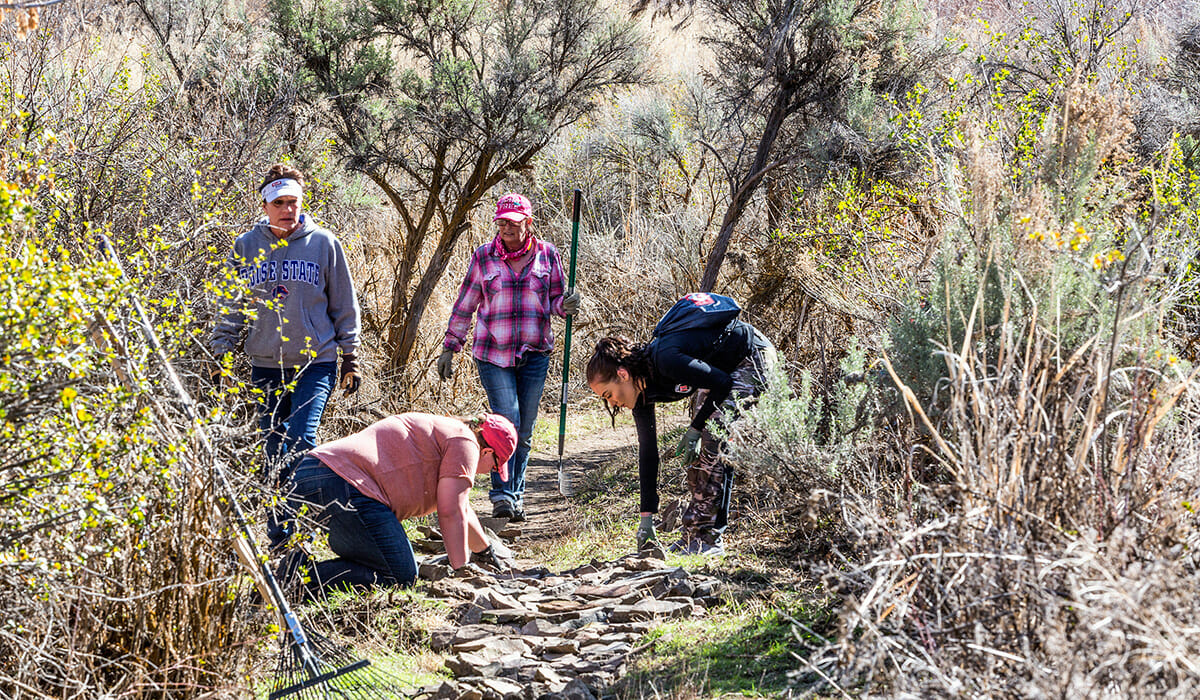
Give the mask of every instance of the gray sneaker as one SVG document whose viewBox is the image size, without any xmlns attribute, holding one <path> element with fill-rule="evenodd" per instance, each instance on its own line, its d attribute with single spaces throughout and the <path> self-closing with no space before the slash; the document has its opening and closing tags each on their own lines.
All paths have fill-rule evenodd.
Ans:
<svg viewBox="0 0 1200 700">
<path fill-rule="evenodd" d="M 714 543 L 709 543 L 700 538 L 694 538 L 688 539 L 685 537 L 669 545 L 667 549 L 673 553 L 683 555 L 690 555 L 717 556 L 724 554 L 723 546 L 719 540 Z"/>
</svg>

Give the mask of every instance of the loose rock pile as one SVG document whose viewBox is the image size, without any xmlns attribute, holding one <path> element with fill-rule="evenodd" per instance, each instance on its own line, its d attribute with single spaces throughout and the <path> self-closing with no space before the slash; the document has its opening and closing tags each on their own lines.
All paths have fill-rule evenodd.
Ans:
<svg viewBox="0 0 1200 700">
<path fill-rule="evenodd" d="M 666 565 L 663 550 L 654 548 L 610 562 L 593 561 L 587 565 L 557 574 L 541 567 L 505 574 L 487 573 L 472 565 L 455 572 L 443 564 L 423 563 L 419 569 L 429 595 L 460 602 L 455 611 L 459 626 L 432 631 L 432 649 L 448 654 L 446 665 L 456 680 L 423 690 L 422 696 L 437 700 L 594 700 L 625 673 L 628 659 L 642 649 L 637 644 L 655 620 L 705 616 L 708 608 L 720 603 L 715 579 Z M 432 529 L 421 528 L 429 539 L 413 543 L 428 552 L 440 546 L 440 536 Z M 493 546 L 504 545 L 494 538 Z"/>
</svg>

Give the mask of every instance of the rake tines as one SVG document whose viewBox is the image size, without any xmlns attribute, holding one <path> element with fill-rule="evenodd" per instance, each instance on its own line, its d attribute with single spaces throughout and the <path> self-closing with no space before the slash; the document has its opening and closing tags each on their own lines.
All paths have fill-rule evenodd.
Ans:
<svg viewBox="0 0 1200 700">
<path fill-rule="evenodd" d="M 411 697 L 412 693 L 407 691 L 405 683 L 364 659 L 358 659 L 344 648 L 318 634 L 310 632 L 305 644 L 298 644 L 289 633 L 282 636 L 283 646 L 267 700 L 343 699 L 348 700 L 377 700 L 383 698 Z"/>
</svg>

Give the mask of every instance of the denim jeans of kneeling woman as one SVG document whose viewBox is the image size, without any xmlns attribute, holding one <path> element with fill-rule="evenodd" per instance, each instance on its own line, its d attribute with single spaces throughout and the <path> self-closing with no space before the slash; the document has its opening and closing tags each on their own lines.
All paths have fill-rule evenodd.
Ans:
<svg viewBox="0 0 1200 700">
<path fill-rule="evenodd" d="M 287 508 L 290 516 L 304 513 L 293 526 L 303 536 L 312 535 L 314 525 L 327 531 L 329 547 L 338 558 L 309 563 L 311 581 L 308 587 L 328 589 L 347 586 L 410 585 L 415 581 L 417 570 L 415 556 L 402 524 L 387 505 L 365 495 L 315 457 L 306 456 L 297 464 L 288 486 Z"/>
</svg>

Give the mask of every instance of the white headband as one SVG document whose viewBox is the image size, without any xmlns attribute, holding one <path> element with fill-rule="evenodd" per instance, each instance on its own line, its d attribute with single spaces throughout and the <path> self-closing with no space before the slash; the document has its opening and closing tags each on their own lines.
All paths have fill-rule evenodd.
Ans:
<svg viewBox="0 0 1200 700">
<path fill-rule="evenodd" d="M 303 189 L 299 182 L 293 179 L 287 178 L 282 178 L 273 181 L 264 186 L 261 191 L 264 200 L 269 203 L 281 196 L 293 196 L 299 198 L 303 196 Z"/>
</svg>

